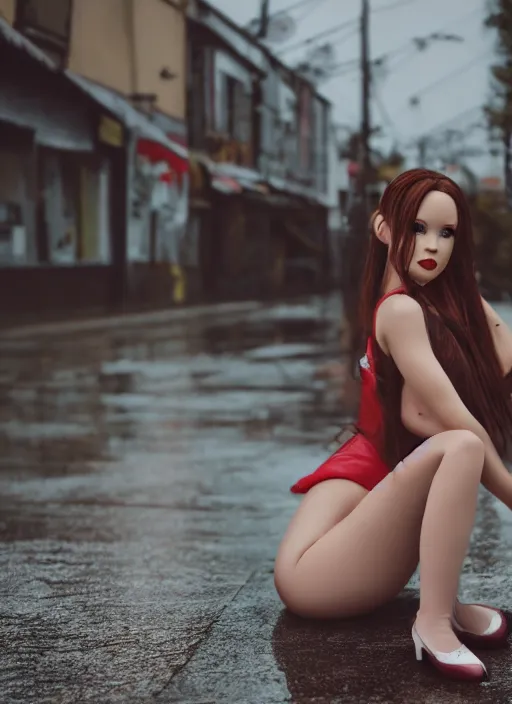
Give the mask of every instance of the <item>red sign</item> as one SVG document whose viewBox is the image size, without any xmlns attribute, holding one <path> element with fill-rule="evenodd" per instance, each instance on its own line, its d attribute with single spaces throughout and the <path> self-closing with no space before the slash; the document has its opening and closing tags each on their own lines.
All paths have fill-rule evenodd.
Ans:
<svg viewBox="0 0 512 704">
<path fill-rule="evenodd" d="M 167 163 L 172 171 L 173 171 L 180 177 L 189 170 L 189 161 L 181 157 L 163 145 L 148 139 L 139 139 L 137 145 L 137 153 L 144 156 L 152 162 L 157 162 L 162 161 Z"/>
</svg>

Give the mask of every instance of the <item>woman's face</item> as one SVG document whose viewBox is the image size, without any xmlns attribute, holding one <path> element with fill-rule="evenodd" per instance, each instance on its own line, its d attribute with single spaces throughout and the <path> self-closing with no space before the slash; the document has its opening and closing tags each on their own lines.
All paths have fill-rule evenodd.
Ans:
<svg viewBox="0 0 512 704">
<path fill-rule="evenodd" d="M 424 199 L 418 211 L 414 226 L 415 244 L 409 268 L 409 274 L 412 280 L 423 286 L 438 277 L 445 269 L 449 262 L 454 246 L 455 231 L 458 223 L 457 207 L 453 199 L 448 195 L 439 191 L 430 191 Z"/>
</svg>

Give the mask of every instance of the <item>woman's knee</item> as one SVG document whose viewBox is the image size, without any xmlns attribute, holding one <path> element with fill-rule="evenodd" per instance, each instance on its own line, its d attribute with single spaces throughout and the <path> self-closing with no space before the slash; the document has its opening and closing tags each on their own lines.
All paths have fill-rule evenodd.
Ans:
<svg viewBox="0 0 512 704">
<path fill-rule="evenodd" d="M 290 611 L 299 616 L 308 617 L 310 616 L 311 599 L 307 587 L 309 581 L 304 571 L 300 572 L 298 566 L 300 560 L 294 551 L 287 550 L 286 545 L 282 545 L 277 555 L 274 566 L 274 585 L 281 601 L 286 607 Z"/>
<path fill-rule="evenodd" d="M 324 604 L 324 600 L 318 598 L 315 593 L 314 585 L 310 584 L 310 580 L 306 579 L 304 574 L 300 575 L 297 567 L 290 567 L 288 571 L 285 566 L 282 565 L 277 567 L 274 572 L 274 584 L 278 595 L 282 603 L 289 611 L 297 616 L 308 619 L 313 618 L 322 618 L 331 617 L 335 614 Z"/>
<path fill-rule="evenodd" d="M 469 430 L 462 429 L 460 430 L 454 430 L 446 432 L 446 452 L 450 453 L 454 452 L 461 453 L 468 453 L 472 457 L 481 459 L 483 463 L 483 459 L 485 454 L 485 447 L 483 442 L 476 434 Z"/>
<path fill-rule="evenodd" d="M 274 585 L 281 601 L 289 610 L 299 615 L 300 608 L 297 603 L 297 593 L 296 564 L 284 556 L 278 555 L 274 567 Z"/>
</svg>

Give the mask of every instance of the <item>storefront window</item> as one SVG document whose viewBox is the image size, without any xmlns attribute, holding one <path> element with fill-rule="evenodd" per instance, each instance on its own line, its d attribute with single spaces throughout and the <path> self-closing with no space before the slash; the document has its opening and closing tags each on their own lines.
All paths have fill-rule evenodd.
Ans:
<svg viewBox="0 0 512 704">
<path fill-rule="evenodd" d="M 45 224 L 49 246 L 49 261 L 54 264 L 97 263 L 109 263 L 110 257 L 109 171 L 106 164 L 93 158 L 80 155 L 57 153 L 46 153 L 44 161 L 44 190 Z"/>
<path fill-rule="evenodd" d="M 201 233 L 202 213 L 192 210 L 188 219 L 187 227 L 185 236 L 182 241 L 181 256 L 183 265 L 192 268 L 198 268 L 200 264 L 200 237 Z"/>
<path fill-rule="evenodd" d="M 27 227 L 29 200 L 27 196 L 27 187 L 25 170 L 26 166 L 23 155 L 14 151 L 1 150 L 0 155 L 0 266 L 9 266 L 24 265 L 29 262 L 32 254 L 30 245 L 33 240 L 33 228 Z"/>
<path fill-rule="evenodd" d="M 181 241 L 185 232 L 188 214 L 188 173 L 177 173 L 166 161 L 152 160 L 139 153 L 136 158 L 130 203 L 129 242 L 128 254 L 131 261 L 144 261 L 179 262 Z"/>
<path fill-rule="evenodd" d="M 46 233 L 48 244 L 50 262 L 54 264 L 71 264 L 76 261 L 77 245 L 77 234 L 76 205 L 72 203 L 71 190 L 69 182 L 64 186 L 63 170 L 59 152 L 45 155 L 43 171 L 43 196 Z"/>
</svg>

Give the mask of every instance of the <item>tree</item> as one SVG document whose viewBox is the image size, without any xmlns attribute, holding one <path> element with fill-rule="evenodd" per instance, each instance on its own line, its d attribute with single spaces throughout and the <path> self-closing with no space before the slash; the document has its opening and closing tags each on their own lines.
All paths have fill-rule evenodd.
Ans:
<svg viewBox="0 0 512 704">
<path fill-rule="evenodd" d="M 485 110 L 491 132 L 499 131 L 504 147 L 504 176 L 507 199 L 508 209 L 512 211 L 512 0 L 488 0 L 488 14 L 484 24 L 495 31 L 497 38 L 496 45 L 498 57 L 498 62 L 491 67 L 491 84 L 492 94 L 491 99 Z"/>
<path fill-rule="evenodd" d="M 510 235 L 512 228 L 512 213 L 505 209 L 500 194 L 483 193 L 471 202 L 473 226 L 476 248 L 476 260 L 481 279 L 480 283 L 485 297 L 491 300 L 500 300 L 504 294 L 512 295 L 512 282 L 510 276 L 512 269 L 512 239 Z"/>
</svg>

